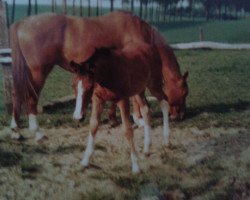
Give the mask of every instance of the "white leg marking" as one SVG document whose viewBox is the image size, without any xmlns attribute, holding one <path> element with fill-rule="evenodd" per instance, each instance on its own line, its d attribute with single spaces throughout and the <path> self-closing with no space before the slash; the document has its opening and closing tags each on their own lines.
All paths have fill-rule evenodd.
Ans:
<svg viewBox="0 0 250 200">
<path fill-rule="evenodd" d="M 76 106 L 73 116 L 73 119 L 78 120 L 80 120 L 82 117 L 82 98 L 84 90 L 82 84 L 82 80 L 80 80 L 79 82 L 78 80 L 77 91 Z"/>
<path fill-rule="evenodd" d="M 12 116 L 10 127 L 12 129 L 13 129 L 17 128 L 17 124 L 15 120 L 14 116 Z"/>
<path fill-rule="evenodd" d="M 131 154 L 132 168 L 132 173 L 135 173 L 133 174 L 138 173 L 140 172 L 140 168 L 138 164 L 138 159 L 136 155 L 132 153 Z"/>
<path fill-rule="evenodd" d="M 88 138 L 88 142 L 86 150 L 85 150 L 83 158 L 81 162 L 82 166 L 87 167 L 89 164 L 89 160 L 93 152 L 94 137 L 93 137 L 91 133 L 90 133 Z"/>
<path fill-rule="evenodd" d="M 151 129 L 150 125 L 146 124 L 144 126 L 144 152 L 146 155 L 149 154 L 149 150 L 151 143 L 151 139 L 150 135 L 151 133 Z"/>
<path fill-rule="evenodd" d="M 29 114 L 29 129 L 30 131 L 35 133 L 35 141 L 38 142 L 42 141 L 42 139 L 46 139 L 46 137 L 39 129 L 39 125 L 37 120 L 36 115 L 32 114 Z"/>
<path fill-rule="evenodd" d="M 144 125 L 144 120 L 142 118 L 138 118 L 136 114 L 134 112 L 133 116 L 133 120 L 138 127 L 143 127 Z"/>
<path fill-rule="evenodd" d="M 168 109 L 168 105 L 167 101 L 163 100 L 160 103 L 161 108 L 163 115 L 163 135 L 164 143 L 166 146 L 169 142 L 169 138 L 170 132 L 169 124 Z"/>
<path fill-rule="evenodd" d="M 39 129 L 39 127 L 36 117 L 37 116 L 33 114 L 29 114 L 29 130 L 31 131 L 35 131 Z"/>
</svg>

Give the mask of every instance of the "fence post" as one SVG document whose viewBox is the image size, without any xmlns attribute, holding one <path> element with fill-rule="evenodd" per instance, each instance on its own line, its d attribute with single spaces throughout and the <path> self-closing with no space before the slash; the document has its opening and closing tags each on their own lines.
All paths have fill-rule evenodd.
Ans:
<svg viewBox="0 0 250 200">
<path fill-rule="evenodd" d="M 204 35 L 203 28 L 201 26 L 199 29 L 199 41 L 204 41 Z"/>
<path fill-rule="evenodd" d="M 9 38 L 7 22 L 7 5 L 5 1 L 0 0 L 0 28 L 1 26 L 0 33 L 0 67 L 1 65 L 3 70 L 3 74 L 5 101 L 6 109 L 7 113 L 11 114 L 12 110 L 12 74 L 11 59 L 10 55 L 11 51 L 9 48 Z"/>
</svg>

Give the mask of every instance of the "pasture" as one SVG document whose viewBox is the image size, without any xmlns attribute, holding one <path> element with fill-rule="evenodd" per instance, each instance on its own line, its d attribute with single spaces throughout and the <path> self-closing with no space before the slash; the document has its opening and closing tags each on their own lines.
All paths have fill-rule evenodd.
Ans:
<svg viewBox="0 0 250 200">
<path fill-rule="evenodd" d="M 3 87 L 0 88 L 0 199 L 86 199 L 90 200 L 135 199 L 250 199 L 250 134 L 250 95 L 249 91 L 250 81 L 250 51 L 215 51 L 204 50 L 200 51 L 179 51 L 175 52 L 181 67 L 182 72 L 189 71 L 189 95 L 187 99 L 187 117 L 183 122 L 170 122 L 172 132 L 170 139 L 172 146 L 168 149 L 162 148 L 162 117 L 158 105 L 154 102 L 150 102 L 153 128 L 151 154 L 149 158 L 144 158 L 142 153 L 143 135 L 143 129 L 135 127 L 135 143 L 137 144 L 142 172 L 138 175 L 131 175 L 128 147 L 127 143 L 120 131 L 119 127 L 109 128 L 106 112 L 102 117 L 102 125 L 96 139 L 95 152 L 89 169 L 83 170 L 80 166 L 80 160 L 85 147 L 88 134 L 88 116 L 84 122 L 77 123 L 72 120 L 74 104 L 61 105 L 53 110 L 45 111 L 39 116 L 39 121 L 43 131 L 48 135 L 49 139 L 46 143 L 39 145 L 34 142 L 34 138 L 27 129 L 27 120 L 23 117 L 22 125 L 24 128 L 22 132 L 26 139 L 20 142 L 11 140 L 8 136 L 10 118 L 5 114 L 3 98 Z M 46 102 L 72 93 L 72 75 L 56 67 L 50 75 L 41 96 L 40 107 Z M 165 25 L 159 25 L 159 30 L 166 35 L 170 35 L 170 42 L 183 42 L 197 40 L 199 24 L 190 25 L 190 29 L 197 30 L 197 38 L 190 39 L 189 34 L 184 37 L 176 35 L 177 31 L 183 32 L 177 21 L 176 25 L 172 24 L 170 29 Z M 245 34 L 239 35 L 236 28 L 223 35 L 223 41 L 232 42 L 249 42 L 249 38 Z M 250 33 L 246 25 L 247 21 L 239 21 L 242 32 Z M 207 26 L 219 27 L 218 22 Z M 226 27 L 227 25 L 236 22 L 223 22 Z M 1 85 L 3 79 L 1 71 L 0 76 Z M 213 30 L 218 32 L 217 27 Z M 216 34 L 208 34 L 212 36 Z"/>
<path fill-rule="evenodd" d="M 136 141 L 140 155 L 140 163 L 144 172 L 136 176 L 131 175 L 128 148 L 127 144 L 119 128 L 109 128 L 107 117 L 104 112 L 103 121 L 104 125 L 97 136 L 95 153 L 89 169 L 83 171 L 79 164 L 82 152 L 85 148 L 88 131 L 87 119 L 84 123 L 77 123 L 72 120 L 73 105 L 65 105 L 52 111 L 41 114 L 39 120 L 43 130 L 49 137 L 49 141 L 42 145 L 35 144 L 34 139 L 26 128 L 22 132 L 27 140 L 20 142 L 15 142 L 4 136 L 10 131 L 6 127 L 10 121 L 3 117 L 2 121 L 0 158 L 1 187 L 0 194 L 8 199 L 22 199 L 26 197 L 44 199 L 140 199 L 146 196 L 165 196 L 175 199 L 242 199 L 249 196 L 249 172 L 250 162 L 249 155 L 250 151 L 249 146 L 250 93 L 248 92 L 250 72 L 250 51 L 175 51 L 183 72 L 188 69 L 190 93 L 187 100 L 188 108 L 188 114 L 185 121 L 176 123 L 171 122 L 172 133 L 171 138 L 172 148 L 166 150 L 162 148 L 161 143 L 162 136 L 161 117 L 160 109 L 152 101 L 151 105 L 153 125 L 152 148 L 152 155 L 148 158 L 143 158 L 142 153 L 143 130 L 136 128 L 135 133 Z M 64 92 L 71 93 L 71 76 L 57 67 L 49 78 L 43 92 L 41 102 L 64 95 Z M 57 96 L 54 91 L 60 92 Z M 26 127 L 26 121 L 22 124 Z M 62 79 L 65 84 L 61 85 Z"/>
</svg>

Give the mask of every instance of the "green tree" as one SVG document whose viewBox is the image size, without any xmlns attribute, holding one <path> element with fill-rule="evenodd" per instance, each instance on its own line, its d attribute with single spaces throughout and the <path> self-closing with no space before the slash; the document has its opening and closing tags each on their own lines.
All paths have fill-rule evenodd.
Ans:
<svg viewBox="0 0 250 200">
<path fill-rule="evenodd" d="M 110 11 L 113 11 L 114 9 L 114 0 L 110 0 Z"/>
<path fill-rule="evenodd" d="M 27 16 L 30 16 L 31 14 L 32 9 L 31 0 L 28 0 L 28 7 L 27 12 Z"/>
</svg>

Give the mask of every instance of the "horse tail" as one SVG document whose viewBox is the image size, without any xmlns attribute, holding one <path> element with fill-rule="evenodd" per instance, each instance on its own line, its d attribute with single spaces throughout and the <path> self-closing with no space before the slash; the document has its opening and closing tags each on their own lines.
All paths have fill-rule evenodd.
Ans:
<svg viewBox="0 0 250 200">
<path fill-rule="evenodd" d="M 13 87 L 14 91 L 13 96 L 13 113 L 12 113 L 17 123 L 19 120 L 22 105 L 25 105 L 27 109 L 27 101 L 31 87 L 30 80 L 30 72 L 27 65 L 26 61 L 21 50 L 19 41 L 18 37 L 18 33 L 19 27 L 21 24 L 21 22 L 16 22 L 11 26 L 10 31 L 10 44 L 12 51 L 12 65 Z"/>
</svg>

